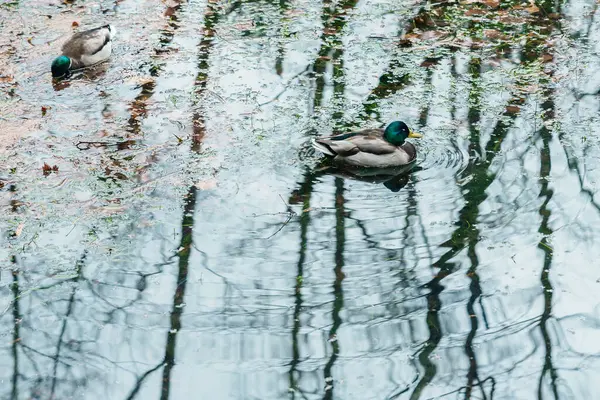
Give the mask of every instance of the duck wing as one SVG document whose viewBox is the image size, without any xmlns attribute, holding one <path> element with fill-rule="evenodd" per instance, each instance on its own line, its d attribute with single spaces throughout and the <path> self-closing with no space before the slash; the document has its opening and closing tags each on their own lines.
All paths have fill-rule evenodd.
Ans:
<svg viewBox="0 0 600 400">
<path fill-rule="evenodd" d="M 398 149 L 397 147 L 383 139 L 383 131 L 379 129 L 367 129 L 360 131 L 319 138 L 313 140 L 313 146 L 318 150 L 328 155 L 346 157 L 362 152 L 379 155 L 392 153 Z"/>
<path fill-rule="evenodd" d="M 79 59 L 84 55 L 90 56 L 100 52 L 111 40 L 113 35 L 111 25 L 106 25 L 104 26 L 77 33 L 70 38 L 62 47 L 63 54 L 74 59 Z"/>
<path fill-rule="evenodd" d="M 390 154 L 398 150 L 398 147 L 392 144 L 385 140 L 382 136 L 368 135 L 359 135 L 361 136 L 356 136 L 350 139 L 351 143 L 352 143 L 357 147 L 359 152 L 368 153 L 378 155 Z"/>
</svg>

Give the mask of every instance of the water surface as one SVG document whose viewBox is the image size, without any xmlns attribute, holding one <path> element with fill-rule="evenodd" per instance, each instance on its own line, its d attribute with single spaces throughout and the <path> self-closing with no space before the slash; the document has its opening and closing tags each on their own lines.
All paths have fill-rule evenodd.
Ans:
<svg viewBox="0 0 600 400">
<path fill-rule="evenodd" d="M 98 2 L 17 0 L 0 2 L 0 183 L 1 231 L 0 309 L 1 399 L 209 399 L 592 399 L 598 391 L 600 276 L 595 238 L 600 221 L 596 186 L 599 178 L 598 19 L 595 2 L 571 0 L 564 3 L 471 1 L 433 3 L 383 0 L 177 1 L 102 0 Z M 416 169 L 389 182 L 371 183 L 323 173 L 308 141 L 313 137 L 360 127 L 378 127 L 400 118 L 426 136 L 414 142 L 420 153 Z M 111 61 L 57 84 L 51 83 L 49 65 L 69 33 L 109 22 L 118 32 Z"/>
</svg>

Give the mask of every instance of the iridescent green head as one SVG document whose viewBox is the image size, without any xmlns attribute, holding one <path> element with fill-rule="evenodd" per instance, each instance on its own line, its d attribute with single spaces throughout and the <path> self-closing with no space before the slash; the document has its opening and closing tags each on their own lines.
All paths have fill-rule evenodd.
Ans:
<svg viewBox="0 0 600 400">
<path fill-rule="evenodd" d="M 397 146 L 402 145 L 407 138 L 421 138 L 422 135 L 411 130 L 404 122 L 400 121 L 394 121 L 387 126 L 384 132 L 384 138 L 389 142 Z"/>
<path fill-rule="evenodd" d="M 58 78 L 67 75 L 71 66 L 71 59 L 64 55 L 62 55 L 54 59 L 51 66 L 52 75 L 54 78 Z"/>
</svg>

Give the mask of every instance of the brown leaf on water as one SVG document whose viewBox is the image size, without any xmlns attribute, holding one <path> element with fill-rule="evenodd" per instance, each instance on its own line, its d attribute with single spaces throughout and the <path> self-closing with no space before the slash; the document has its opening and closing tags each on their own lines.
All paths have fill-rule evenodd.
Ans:
<svg viewBox="0 0 600 400">
<path fill-rule="evenodd" d="M 419 65 L 422 67 L 423 67 L 427 68 L 431 66 L 437 65 L 441 59 L 441 57 L 428 57 Z"/>
<path fill-rule="evenodd" d="M 500 0 L 483 0 L 482 3 L 491 8 L 497 8 L 500 4 Z"/>
<path fill-rule="evenodd" d="M 516 114 L 520 111 L 520 107 L 513 105 L 507 105 L 506 108 L 506 113 L 511 114 Z"/>
<path fill-rule="evenodd" d="M 547 63 L 553 61 L 553 56 L 550 54 L 543 54 L 541 57 L 543 63 Z"/>
<path fill-rule="evenodd" d="M 484 32 L 484 37 L 489 39 L 496 40 L 506 40 L 508 37 L 501 32 L 497 30 L 493 29 L 484 29 L 483 34 Z"/>
<path fill-rule="evenodd" d="M 540 11 L 539 7 L 535 4 L 534 0 L 530 0 L 530 7 L 526 7 L 525 10 L 526 11 L 531 14 L 538 14 Z"/>
<path fill-rule="evenodd" d="M 522 17 L 517 17 L 513 15 L 511 15 L 505 12 L 505 13 L 499 15 L 498 17 L 498 21 L 502 22 L 503 24 L 516 25 L 523 24 L 527 22 L 527 19 Z"/>
<path fill-rule="evenodd" d="M 307 12 L 301 9 L 291 9 L 284 12 L 286 13 L 284 13 L 287 17 L 291 17 L 303 15 Z"/>
<path fill-rule="evenodd" d="M 419 28 L 422 29 L 426 27 L 434 27 L 439 25 L 439 22 L 434 21 L 429 15 L 425 14 L 420 14 L 413 19 L 414 25 Z"/>
<path fill-rule="evenodd" d="M 57 165 L 51 166 L 45 162 L 44 161 L 44 165 L 42 167 L 42 171 L 44 175 L 45 176 L 47 176 L 52 172 L 58 173 L 59 168 Z"/>
<path fill-rule="evenodd" d="M 167 7 L 165 10 L 164 14 L 162 14 L 166 17 L 169 17 L 174 15 L 177 10 L 177 7 Z"/>
<path fill-rule="evenodd" d="M 496 8 L 500 5 L 500 0 L 464 0 L 459 2 L 461 3 L 459 4 L 483 4 L 491 8 Z"/>
<path fill-rule="evenodd" d="M 420 37 L 419 34 L 413 33 L 408 33 L 406 34 L 405 34 L 402 40 L 408 42 L 408 43 L 412 43 L 416 42 L 419 38 Z"/>
<path fill-rule="evenodd" d="M 154 82 L 154 78 L 153 78 L 149 76 L 138 76 L 130 78 L 124 82 L 128 84 L 136 85 L 137 87 L 141 87 L 145 85 L 150 84 Z"/>
<path fill-rule="evenodd" d="M 421 34 L 420 37 L 423 40 L 432 40 L 441 38 L 447 35 L 447 32 L 437 30 L 437 31 L 431 30 L 433 31 L 426 31 Z"/>
<path fill-rule="evenodd" d="M 483 16 L 487 14 L 488 13 L 484 10 L 476 8 L 472 8 L 474 9 L 470 9 L 465 12 L 465 16 Z"/>
<path fill-rule="evenodd" d="M 73 21 L 71 26 L 73 27 L 71 28 L 75 28 L 79 27 L 79 23 L 77 21 Z"/>
<path fill-rule="evenodd" d="M 128 208 L 124 206 L 114 205 L 107 205 L 109 206 L 105 206 L 97 208 L 93 211 L 101 213 L 105 215 L 111 215 L 125 211 Z"/>
<path fill-rule="evenodd" d="M 400 47 L 407 48 L 405 47 L 410 47 L 412 46 L 412 42 L 410 40 L 406 39 L 400 39 L 398 43 Z"/>
<path fill-rule="evenodd" d="M 328 27 L 323 30 L 323 34 L 328 36 L 335 35 L 337 33 L 337 29 L 334 27 Z"/>
<path fill-rule="evenodd" d="M 42 167 L 42 171 L 44 175 L 44 176 L 48 176 L 52 171 L 52 167 L 46 163 L 44 163 L 44 165 Z"/>
</svg>

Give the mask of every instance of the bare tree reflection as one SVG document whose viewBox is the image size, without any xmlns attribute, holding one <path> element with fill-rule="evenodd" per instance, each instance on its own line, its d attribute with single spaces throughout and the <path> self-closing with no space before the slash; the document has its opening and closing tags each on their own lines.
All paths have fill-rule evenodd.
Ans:
<svg viewBox="0 0 600 400">
<path fill-rule="evenodd" d="M 546 374 L 550 374 L 550 382 L 553 394 L 555 399 L 559 399 L 557 384 L 558 374 L 552 363 L 552 358 L 553 352 L 552 345 L 552 341 L 547 329 L 548 320 L 551 316 L 552 312 L 553 286 L 550 280 L 550 271 L 552 266 L 553 254 L 553 250 L 550 246 L 548 238 L 554 233 L 548 224 L 551 213 L 548 204 L 552 198 L 553 194 L 553 190 L 549 188 L 549 178 L 552 164 L 551 160 L 550 145 L 552 134 L 545 125 L 542 125 L 539 132 L 543 145 L 541 150 L 540 165 L 540 177 L 539 182 L 541 187 L 540 195 L 544 200 L 540 207 L 539 212 L 542 217 L 539 232 L 543 235 L 537 247 L 544 253 L 544 261 L 540 278 L 544 294 L 544 308 L 540 320 L 539 325 L 545 346 L 545 358 L 538 385 L 538 398 L 543 398 L 543 382 Z M 551 96 L 554 94 L 550 91 L 546 100 L 542 105 L 543 110 L 549 118 L 552 118 L 554 113 L 554 104 Z"/>
<path fill-rule="evenodd" d="M 294 290 L 294 303 L 293 320 L 292 337 L 291 341 L 292 345 L 292 359 L 288 373 L 289 379 L 289 387 L 292 391 L 292 399 L 295 399 L 295 394 L 298 390 L 302 395 L 302 390 L 298 382 L 300 373 L 297 370 L 300 363 L 299 338 L 299 333 L 301 325 L 301 314 L 303 301 L 302 294 L 302 290 L 304 275 L 304 271 L 308 242 L 307 235 L 310 222 L 310 213 L 307 211 L 301 214 L 300 219 L 300 242 L 296 274 L 296 282 Z M 310 210 L 310 202 L 314 180 L 313 174 L 308 170 L 304 175 L 304 179 L 298 190 L 291 195 L 288 202 L 292 204 L 302 203 L 302 210 Z"/>
<path fill-rule="evenodd" d="M 12 312 L 14 325 L 11 345 L 12 349 L 13 365 L 12 383 L 11 400 L 17 400 L 19 397 L 18 385 L 19 379 L 19 355 L 18 348 L 20 339 L 21 341 L 20 330 L 20 322 L 22 317 L 20 309 L 20 299 L 19 272 L 16 268 L 16 257 L 12 255 L 11 260 L 13 267 L 12 275 L 13 281 L 11 287 L 13 297 Z"/>
</svg>

